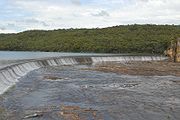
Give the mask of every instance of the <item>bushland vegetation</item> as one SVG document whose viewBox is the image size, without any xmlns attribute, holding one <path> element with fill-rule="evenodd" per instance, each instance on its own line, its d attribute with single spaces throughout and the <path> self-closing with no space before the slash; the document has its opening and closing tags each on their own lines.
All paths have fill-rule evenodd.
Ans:
<svg viewBox="0 0 180 120">
<path fill-rule="evenodd" d="M 140 25 L 134 24 L 136 25 L 123 25 L 110 27 L 106 28 L 82 29 L 63 29 L 44 31 L 46 30 L 36 30 L 26 31 L 14 34 L 0 34 L 0 50 L 21 51 L 46 51 L 67 52 L 84 52 L 107 53 L 143 53 L 158 54 L 162 54 L 167 48 L 172 40 L 173 40 L 180 36 L 180 25 L 152 25 L 148 24 L 144 25 Z"/>
</svg>

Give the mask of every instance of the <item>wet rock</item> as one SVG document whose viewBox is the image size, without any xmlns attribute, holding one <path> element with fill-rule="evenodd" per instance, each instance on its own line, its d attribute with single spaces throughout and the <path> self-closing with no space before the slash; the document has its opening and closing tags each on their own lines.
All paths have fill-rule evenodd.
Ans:
<svg viewBox="0 0 180 120">
<path fill-rule="evenodd" d="M 90 85 L 82 85 L 81 88 L 86 89 L 90 88 L 94 88 L 96 86 Z"/>
<path fill-rule="evenodd" d="M 78 106 L 62 106 L 62 110 L 79 110 L 81 108 Z"/>
<path fill-rule="evenodd" d="M 66 120 L 77 120 L 88 119 L 89 117 L 94 120 L 95 120 L 97 116 L 97 112 L 99 111 L 95 110 L 94 110 L 91 108 L 85 109 L 87 108 L 81 108 L 78 106 L 62 106 L 61 108 L 61 112 L 60 110 L 59 115 L 65 119 Z"/>
<path fill-rule="evenodd" d="M 1 107 L 0 108 L 0 120 L 6 120 L 5 114 L 6 116 L 6 112 L 5 108 Z"/>
<path fill-rule="evenodd" d="M 172 80 L 173 83 L 180 84 L 180 80 Z"/>
<path fill-rule="evenodd" d="M 52 76 L 45 76 L 44 79 L 53 80 L 63 79 L 63 78 Z"/>
<path fill-rule="evenodd" d="M 41 112 L 37 112 L 39 113 L 35 113 L 28 115 L 27 115 L 22 119 L 27 119 L 31 118 L 42 117 L 43 115 L 43 113 Z"/>
</svg>

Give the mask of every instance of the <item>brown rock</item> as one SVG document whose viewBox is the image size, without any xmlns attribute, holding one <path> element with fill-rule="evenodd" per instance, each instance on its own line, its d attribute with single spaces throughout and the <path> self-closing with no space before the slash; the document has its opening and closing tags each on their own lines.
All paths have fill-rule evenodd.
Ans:
<svg viewBox="0 0 180 120">
<path fill-rule="evenodd" d="M 171 46 L 168 48 L 169 49 L 165 51 L 165 54 L 170 57 L 170 60 L 174 62 L 180 62 L 180 38 L 178 38 L 175 42 L 171 42 Z"/>
</svg>

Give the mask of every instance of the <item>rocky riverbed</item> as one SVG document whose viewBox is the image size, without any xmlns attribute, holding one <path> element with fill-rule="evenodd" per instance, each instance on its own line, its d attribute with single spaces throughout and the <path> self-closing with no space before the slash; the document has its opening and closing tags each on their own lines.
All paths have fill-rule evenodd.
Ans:
<svg viewBox="0 0 180 120">
<path fill-rule="evenodd" d="M 70 66 L 44 67 L 33 71 L 21 78 L 19 82 L 0 97 L 0 119 L 3 120 L 180 120 L 180 88 L 179 65 L 180 64 L 155 62 L 143 62 L 137 63 L 129 63 L 123 64 L 115 63 L 111 63 L 92 66 L 93 65 L 76 65 Z"/>
<path fill-rule="evenodd" d="M 144 62 L 140 61 L 142 62 L 137 62 L 119 63 L 105 63 L 94 66 L 96 67 L 91 69 L 94 70 L 106 72 L 111 72 L 123 74 L 130 75 L 135 75 L 152 76 L 165 76 L 169 75 L 176 76 L 180 77 L 180 63 L 176 63 L 164 61 L 156 62 L 154 61 L 150 62 Z"/>
</svg>

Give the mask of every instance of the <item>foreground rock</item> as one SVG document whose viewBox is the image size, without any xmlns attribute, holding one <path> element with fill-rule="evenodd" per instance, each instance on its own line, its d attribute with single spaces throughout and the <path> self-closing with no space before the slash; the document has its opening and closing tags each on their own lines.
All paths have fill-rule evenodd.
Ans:
<svg viewBox="0 0 180 120">
<path fill-rule="evenodd" d="M 95 110 L 94 110 L 90 108 L 86 109 L 85 108 L 81 108 L 78 106 L 62 106 L 60 113 L 59 111 L 60 118 L 62 117 L 66 120 L 85 120 L 87 119 L 87 115 L 88 116 L 95 120 L 97 119 L 101 119 L 101 117 L 99 116 L 97 116 L 97 112 L 99 111 Z"/>
</svg>

